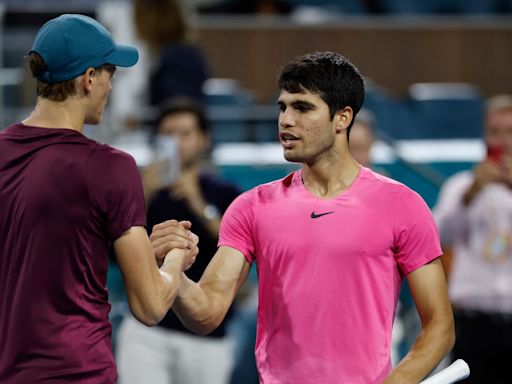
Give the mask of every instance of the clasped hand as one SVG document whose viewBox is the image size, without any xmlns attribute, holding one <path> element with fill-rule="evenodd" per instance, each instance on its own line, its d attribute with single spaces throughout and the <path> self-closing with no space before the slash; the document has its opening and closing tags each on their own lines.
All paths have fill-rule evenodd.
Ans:
<svg viewBox="0 0 512 384">
<path fill-rule="evenodd" d="M 150 237 L 153 247 L 158 265 L 160 266 L 169 258 L 181 258 L 182 262 L 181 266 L 183 271 L 187 270 L 192 266 L 195 261 L 199 251 L 198 247 L 199 237 L 190 231 L 191 223 L 187 221 L 168 220 L 154 226 Z"/>
</svg>

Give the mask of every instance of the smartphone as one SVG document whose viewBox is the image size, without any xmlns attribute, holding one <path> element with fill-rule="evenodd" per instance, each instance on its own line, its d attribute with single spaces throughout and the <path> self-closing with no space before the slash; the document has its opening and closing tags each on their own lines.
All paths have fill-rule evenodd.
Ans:
<svg viewBox="0 0 512 384">
<path fill-rule="evenodd" d="M 487 159 L 492 162 L 497 164 L 501 164 L 505 150 L 504 146 L 500 145 L 488 145 L 487 148 Z"/>
<path fill-rule="evenodd" d="M 160 162 L 161 162 L 161 170 L 160 179 L 162 184 L 167 185 L 173 184 L 179 178 L 180 170 L 180 159 L 178 143 L 176 139 L 170 135 L 158 135 L 155 140 L 154 155 L 154 160 Z"/>
</svg>

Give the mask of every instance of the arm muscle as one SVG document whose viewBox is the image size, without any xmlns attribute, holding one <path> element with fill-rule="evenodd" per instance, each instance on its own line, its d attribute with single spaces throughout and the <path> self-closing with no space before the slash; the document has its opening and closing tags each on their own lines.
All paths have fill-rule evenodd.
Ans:
<svg viewBox="0 0 512 384">
<path fill-rule="evenodd" d="M 223 320 L 238 290 L 247 278 L 250 269 L 250 265 L 246 260 L 243 254 L 237 250 L 223 245 L 216 253 L 198 283 L 192 281 L 183 275 L 180 289 L 173 307 L 174 311 L 187 328 L 199 334 L 206 334 L 214 330 Z"/>
</svg>

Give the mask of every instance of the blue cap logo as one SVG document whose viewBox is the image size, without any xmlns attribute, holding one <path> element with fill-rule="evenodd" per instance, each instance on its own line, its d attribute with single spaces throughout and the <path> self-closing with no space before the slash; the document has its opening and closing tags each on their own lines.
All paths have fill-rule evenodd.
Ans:
<svg viewBox="0 0 512 384">
<path fill-rule="evenodd" d="M 107 29 L 94 19 L 83 15 L 73 14 L 64 14 L 45 23 L 38 32 L 30 52 L 36 52 L 42 57 L 48 69 L 37 79 L 50 83 L 54 83 L 72 79 L 82 75 L 90 67 L 97 68 L 108 63 L 116 66 L 129 67 L 136 64 L 139 56 L 136 47 L 116 44 Z"/>
</svg>

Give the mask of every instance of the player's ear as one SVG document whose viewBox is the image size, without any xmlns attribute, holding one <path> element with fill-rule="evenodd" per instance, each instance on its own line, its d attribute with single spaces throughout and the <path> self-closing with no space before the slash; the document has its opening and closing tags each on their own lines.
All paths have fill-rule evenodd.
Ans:
<svg viewBox="0 0 512 384">
<path fill-rule="evenodd" d="M 336 128 L 336 132 L 338 133 L 348 128 L 353 118 L 353 111 L 351 107 L 347 106 L 337 111 L 335 115 Z"/>
<path fill-rule="evenodd" d="M 87 69 L 82 77 L 83 79 L 83 86 L 86 92 L 90 92 L 92 89 L 94 83 L 94 79 L 96 76 L 96 70 L 91 67 Z"/>
</svg>

